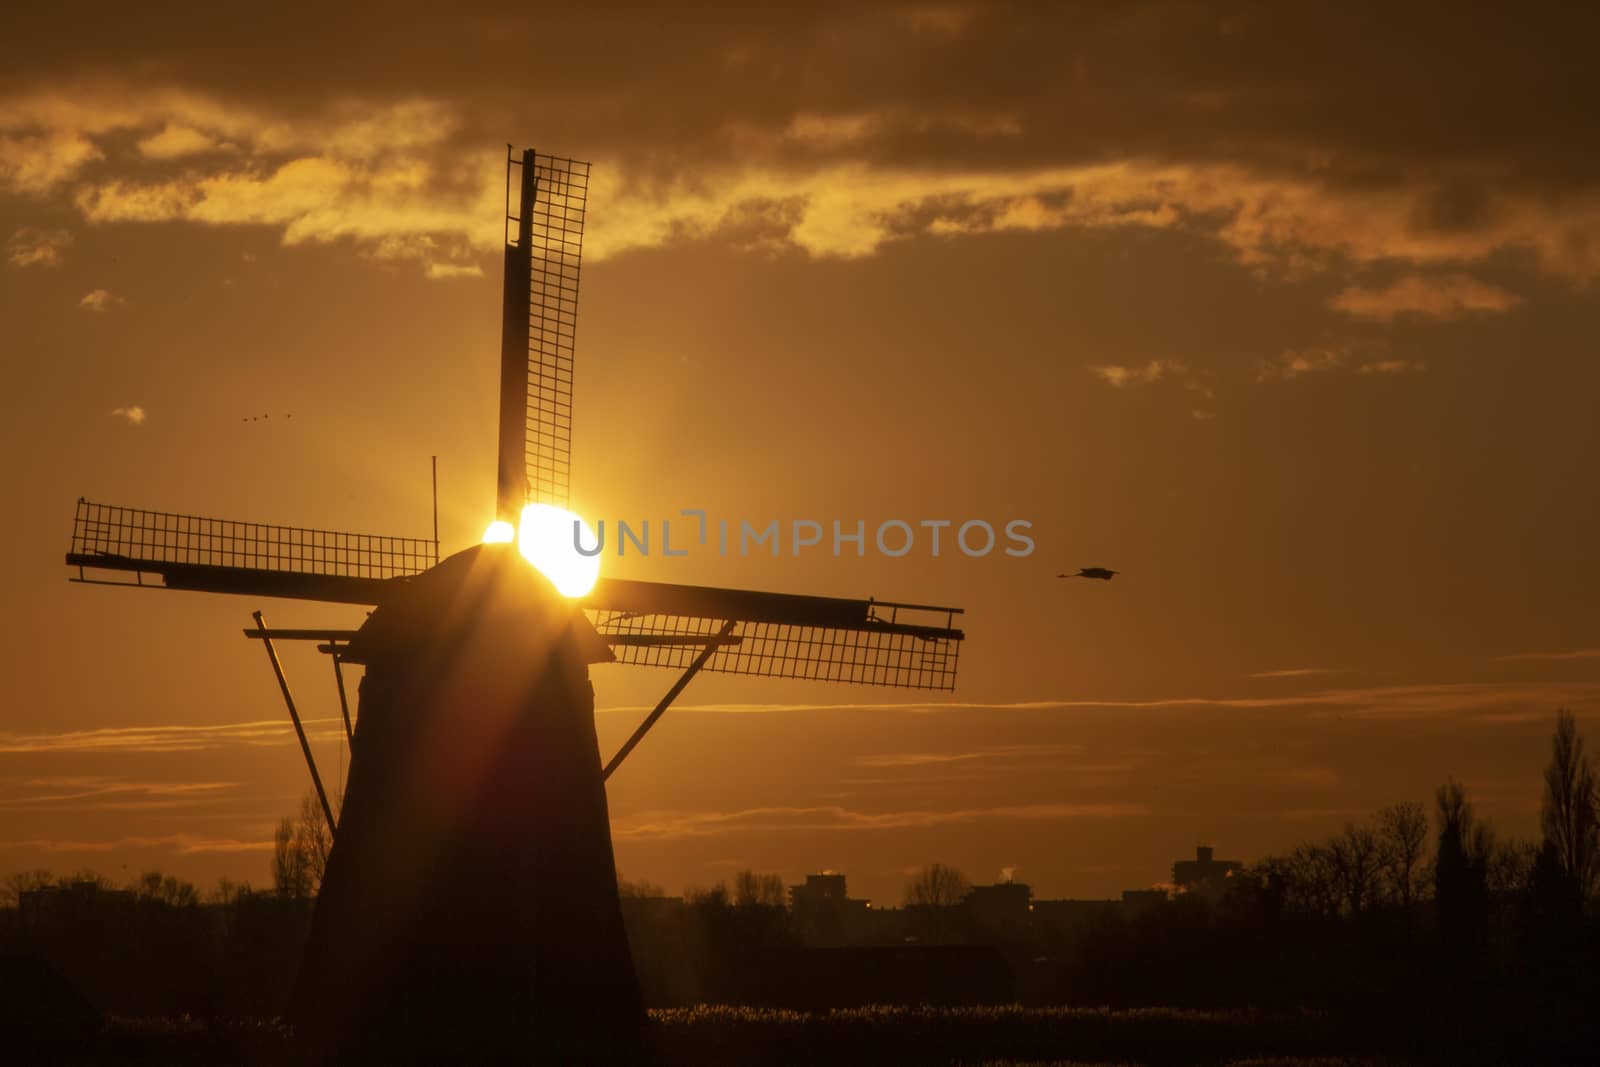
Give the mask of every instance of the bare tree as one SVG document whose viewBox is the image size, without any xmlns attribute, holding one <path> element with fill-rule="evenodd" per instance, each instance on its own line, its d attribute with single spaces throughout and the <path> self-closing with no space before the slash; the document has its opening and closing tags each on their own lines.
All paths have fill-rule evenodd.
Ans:
<svg viewBox="0 0 1600 1067">
<path fill-rule="evenodd" d="M 282 818 L 275 832 L 273 866 L 274 885 L 279 895 L 295 899 L 305 899 L 315 896 L 321 885 L 331 844 L 331 838 L 317 797 L 309 792 L 302 799 L 298 816 Z"/>
<path fill-rule="evenodd" d="M 947 907 L 962 903 L 971 888 L 971 883 L 960 870 L 938 863 L 934 863 L 921 869 L 905 887 L 904 902 L 907 907 Z"/>
<path fill-rule="evenodd" d="M 1410 909 L 1418 898 L 1423 864 L 1426 856 L 1428 829 L 1427 815 L 1422 805 L 1414 802 L 1390 804 L 1379 812 L 1378 823 L 1381 836 L 1382 860 L 1386 882 L 1391 898 L 1403 908 Z"/>
<path fill-rule="evenodd" d="M 787 901 L 787 892 L 782 877 L 776 874 L 758 874 L 749 870 L 741 870 L 736 874 L 734 897 L 737 906 L 749 908 L 756 907 L 783 908 Z"/>
<path fill-rule="evenodd" d="M 0 906 L 14 907 L 19 904 L 22 893 L 47 888 L 57 883 L 51 872 L 40 869 L 31 871 L 18 872 L 8 876 L 0 887 Z"/>
<path fill-rule="evenodd" d="M 1379 835 L 1372 827 L 1350 823 L 1342 832 L 1331 839 L 1326 847 L 1340 900 L 1345 910 L 1352 916 L 1361 916 L 1375 903 L 1380 884 L 1383 857 Z"/>
<path fill-rule="evenodd" d="M 179 907 L 193 906 L 199 903 L 200 897 L 198 890 L 193 884 L 170 876 L 163 876 L 160 871 L 144 871 L 132 884 L 133 891 L 139 899 Z"/>
<path fill-rule="evenodd" d="M 1478 822 L 1464 787 L 1452 780 L 1436 790 L 1438 833 L 1435 864 L 1435 895 L 1441 921 L 1448 928 L 1459 930 L 1479 921 L 1488 903 L 1490 863 L 1495 851 L 1495 836 L 1488 826 Z"/>
<path fill-rule="evenodd" d="M 1323 845 L 1302 844 L 1284 858 L 1277 872 L 1283 883 L 1288 904 L 1294 910 L 1323 917 L 1337 916 L 1340 906 L 1340 897 L 1337 868 L 1330 849 Z"/>
<path fill-rule="evenodd" d="M 643 899 L 660 898 L 665 896 L 665 890 L 659 885 L 644 879 L 635 881 L 619 878 L 618 890 L 620 898 L 629 899 Z"/>
<path fill-rule="evenodd" d="M 1567 709 L 1560 709 L 1552 742 L 1551 760 L 1544 772 L 1545 787 L 1541 815 L 1541 824 L 1544 840 L 1551 848 L 1563 874 L 1580 899 L 1587 898 L 1592 891 L 1600 865 L 1600 819 L 1597 815 L 1597 785 L 1592 761 L 1586 753 L 1573 716 Z"/>
</svg>

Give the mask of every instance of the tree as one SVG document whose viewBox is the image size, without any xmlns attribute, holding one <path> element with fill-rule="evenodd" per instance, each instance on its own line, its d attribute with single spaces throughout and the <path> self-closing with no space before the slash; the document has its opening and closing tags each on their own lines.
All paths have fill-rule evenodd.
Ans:
<svg viewBox="0 0 1600 1067">
<path fill-rule="evenodd" d="M 50 871 L 40 869 L 31 871 L 18 872 L 8 876 L 0 889 L 0 906 L 14 907 L 19 904 L 22 893 L 44 889 L 56 884 L 56 880 Z"/>
<path fill-rule="evenodd" d="M 160 871 L 144 871 L 131 887 L 138 899 L 178 907 L 190 907 L 198 904 L 200 899 L 199 892 L 193 884 L 170 876 L 163 876 Z"/>
<path fill-rule="evenodd" d="M 1478 823 L 1464 788 L 1452 780 L 1436 789 L 1436 816 L 1438 823 L 1435 870 L 1435 893 L 1441 924 L 1457 935 L 1477 925 L 1484 917 L 1488 901 L 1489 864 L 1495 850 L 1494 833 L 1485 825 Z"/>
<path fill-rule="evenodd" d="M 618 892 L 621 899 L 643 899 L 660 898 L 665 896 L 665 890 L 659 885 L 644 879 L 632 881 L 619 877 Z"/>
<path fill-rule="evenodd" d="M 275 832 L 273 866 L 274 886 L 279 895 L 293 899 L 309 899 L 318 893 L 325 871 L 331 841 L 319 801 L 314 794 L 308 793 L 302 799 L 298 816 L 282 818 Z"/>
<path fill-rule="evenodd" d="M 1330 849 L 1324 845 L 1302 844 L 1282 860 L 1275 873 L 1281 882 L 1286 900 L 1292 910 L 1325 918 L 1337 917 L 1341 901 L 1336 863 Z"/>
<path fill-rule="evenodd" d="M 971 883 L 960 870 L 937 863 L 933 863 L 921 869 L 905 887 L 904 902 L 907 907 L 919 907 L 936 908 L 953 906 L 962 902 L 971 888 Z"/>
<path fill-rule="evenodd" d="M 736 875 L 734 896 L 735 904 L 742 908 L 765 907 L 782 909 L 787 904 L 787 892 L 782 877 L 777 874 L 757 874 L 750 870 L 741 870 Z"/>
<path fill-rule="evenodd" d="M 1597 787 L 1592 761 L 1586 753 L 1573 716 L 1567 709 L 1560 709 L 1552 742 L 1551 760 L 1544 772 L 1545 787 L 1541 815 L 1543 839 L 1572 893 L 1581 901 L 1591 894 L 1600 867 L 1600 816 L 1597 812 Z"/>
<path fill-rule="evenodd" d="M 1326 848 L 1341 903 L 1350 916 L 1359 916 L 1367 912 L 1375 901 L 1379 889 L 1382 866 L 1382 851 L 1378 833 L 1369 826 L 1349 823 L 1342 832 L 1331 839 Z"/>
<path fill-rule="evenodd" d="M 1390 897 L 1403 908 L 1410 909 L 1419 895 L 1422 866 L 1426 855 L 1428 826 L 1426 813 L 1422 805 L 1414 802 L 1390 804 L 1379 812 L 1378 823 L 1381 839 L 1384 875 Z"/>
</svg>

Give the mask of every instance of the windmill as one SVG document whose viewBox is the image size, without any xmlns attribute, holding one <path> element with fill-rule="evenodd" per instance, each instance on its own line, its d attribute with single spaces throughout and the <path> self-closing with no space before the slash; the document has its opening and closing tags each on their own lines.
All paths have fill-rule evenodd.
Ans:
<svg viewBox="0 0 1600 1067">
<path fill-rule="evenodd" d="M 500 1020 L 536 999 L 554 1005 L 540 1015 L 545 1028 L 583 1017 L 637 1015 L 638 993 L 620 924 L 603 784 L 699 671 L 933 690 L 953 689 L 961 640 L 955 608 L 598 577 L 582 595 L 563 597 L 505 541 L 568 513 L 576 319 L 589 164 L 508 148 L 496 514 L 485 542 L 440 561 L 436 521 L 433 539 L 282 526 L 104 505 L 79 499 L 67 561 L 74 581 L 341 603 L 374 609 L 360 630 L 271 630 L 258 610 L 247 636 L 263 641 L 335 840 L 297 992 L 298 1014 L 334 1029 L 379 1025 L 444 1011 L 440 992 L 452 988 L 451 1013 L 476 1005 Z M 335 819 L 273 642 L 311 640 L 331 657 L 351 751 L 348 789 Z M 674 669 L 680 674 L 621 749 L 602 766 L 595 740 L 588 664 L 604 661 Z M 352 728 L 341 666 L 365 665 L 358 716 Z M 392 850 L 404 846 L 419 852 L 401 877 Z M 440 874 L 447 855 L 467 876 Z M 338 1019 L 317 1005 L 339 999 Z M 443 1025 L 460 1032 L 459 1013 Z"/>
</svg>

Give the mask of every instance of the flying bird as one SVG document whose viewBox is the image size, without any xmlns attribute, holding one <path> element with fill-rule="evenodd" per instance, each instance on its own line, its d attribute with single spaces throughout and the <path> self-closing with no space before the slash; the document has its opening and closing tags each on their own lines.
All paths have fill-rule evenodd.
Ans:
<svg viewBox="0 0 1600 1067">
<path fill-rule="evenodd" d="M 1058 578 L 1074 578 L 1078 577 L 1103 580 L 1109 581 L 1112 577 L 1119 573 L 1118 571 L 1100 567 L 1086 567 L 1073 574 L 1062 573 L 1057 575 Z"/>
</svg>

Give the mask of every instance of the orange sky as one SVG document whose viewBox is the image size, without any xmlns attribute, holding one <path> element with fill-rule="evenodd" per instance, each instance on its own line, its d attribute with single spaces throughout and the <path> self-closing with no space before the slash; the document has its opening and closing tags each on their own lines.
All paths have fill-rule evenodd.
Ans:
<svg viewBox="0 0 1600 1067">
<path fill-rule="evenodd" d="M 277 625 L 353 624 L 349 609 L 71 586 L 62 565 L 75 498 L 271 522 L 426 535 L 429 455 L 440 456 L 440 529 L 447 552 L 475 540 L 492 510 L 502 144 L 509 140 L 595 162 L 578 338 L 573 504 L 593 517 L 659 520 L 689 506 L 736 519 L 1030 519 L 1034 557 L 612 559 L 607 574 L 962 605 L 968 634 L 958 691 L 949 696 L 703 677 L 612 784 L 620 867 L 674 889 L 749 865 L 798 877 L 831 866 L 864 895 L 894 900 L 908 868 L 939 859 L 986 881 L 1011 865 L 1044 896 L 1096 896 L 1155 881 L 1198 841 L 1252 860 L 1456 775 L 1506 831 L 1531 834 L 1553 710 L 1600 711 L 1595 489 L 1600 175 L 1579 101 L 1597 97 L 1587 26 L 1483 22 L 1455 7 L 1380 18 L 1358 6 L 1301 25 L 1269 6 L 1152 5 L 1041 16 L 998 7 L 825 5 L 813 12 L 356 20 L 310 13 L 251 31 L 157 11 L 139 23 L 8 13 L 17 58 L 0 77 L 0 308 L 7 382 L 5 612 L 0 618 L 0 871 L 39 866 L 267 880 L 270 830 L 306 784 L 262 651 L 238 635 L 257 606 Z M 608 751 L 671 680 L 667 673 L 606 666 L 594 672 Z M 288 664 L 311 714 L 335 713 L 328 665 L 309 652 Z M 1112 584 L 1055 582 L 1052 574 L 1090 564 L 1124 571 Z"/>
</svg>

